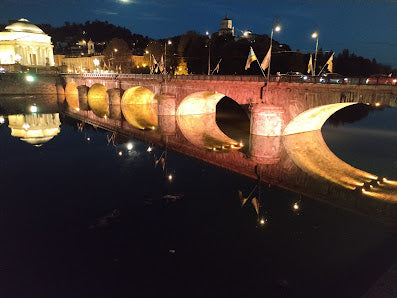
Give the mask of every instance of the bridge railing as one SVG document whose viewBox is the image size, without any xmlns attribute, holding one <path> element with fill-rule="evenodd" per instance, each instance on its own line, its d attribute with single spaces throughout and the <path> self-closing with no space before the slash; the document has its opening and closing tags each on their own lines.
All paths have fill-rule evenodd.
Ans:
<svg viewBox="0 0 397 298">
<path fill-rule="evenodd" d="M 207 80 L 212 81 L 235 81 L 258 82 L 266 82 L 266 78 L 262 76 L 226 75 L 174 75 L 166 74 L 168 75 L 158 74 L 102 74 L 90 73 L 88 74 L 61 74 L 65 76 L 77 76 L 87 78 L 98 78 L 119 80 L 122 79 L 137 79 L 135 80 L 144 79 L 167 80 L 198 80 L 203 81 Z M 367 77 L 346 77 L 326 79 L 320 76 L 291 76 L 283 75 L 279 76 L 270 76 L 270 82 L 308 83 L 329 84 L 367 85 Z M 378 81 L 376 82 L 371 82 L 370 85 L 387 85 Z"/>
</svg>

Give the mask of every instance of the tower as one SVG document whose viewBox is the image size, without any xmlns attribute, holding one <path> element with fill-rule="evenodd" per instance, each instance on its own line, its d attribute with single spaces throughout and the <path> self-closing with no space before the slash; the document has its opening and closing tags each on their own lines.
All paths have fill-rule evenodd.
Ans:
<svg viewBox="0 0 397 298">
<path fill-rule="evenodd" d="M 234 28 L 232 25 L 232 20 L 228 18 L 227 13 L 225 17 L 221 22 L 221 27 L 219 31 L 218 32 L 219 35 L 230 35 L 234 36 Z"/>
</svg>

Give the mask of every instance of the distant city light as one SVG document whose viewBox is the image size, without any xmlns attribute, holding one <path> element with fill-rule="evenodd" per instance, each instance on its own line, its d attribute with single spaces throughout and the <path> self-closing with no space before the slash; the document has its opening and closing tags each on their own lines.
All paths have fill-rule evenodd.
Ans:
<svg viewBox="0 0 397 298">
<path fill-rule="evenodd" d="M 299 210 L 299 208 L 300 208 L 298 203 L 296 201 L 293 205 L 293 209 L 295 210 Z"/>
<path fill-rule="evenodd" d="M 168 180 L 171 181 L 172 181 L 173 178 L 172 174 L 169 174 L 168 176 Z"/>
<path fill-rule="evenodd" d="M 38 109 L 37 106 L 33 105 L 31 107 L 30 105 L 30 110 L 32 113 L 36 113 Z"/>
<path fill-rule="evenodd" d="M 265 225 L 266 221 L 264 218 L 261 218 L 260 221 L 259 221 L 261 225 Z"/>
<path fill-rule="evenodd" d="M 5 118 L 2 116 L 0 116 L 0 124 L 6 123 L 5 122 Z"/>
<path fill-rule="evenodd" d="M 25 123 L 22 125 L 23 129 L 28 130 L 30 127 L 30 125 L 26 123 Z"/>
<path fill-rule="evenodd" d="M 152 151 L 152 147 L 149 146 L 147 149 L 147 152 L 151 152 Z"/>
<path fill-rule="evenodd" d="M 85 138 L 88 140 L 86 141 L 90 141 L 90 137 Z"/>
<path fill-rule="evenodd" d="M 120 156 L 124 155 L 123 154 L 122 151 L 119 151 L 118 154 Z"/>
<path fill-rule="evenodd" d="M 126 148 L 127 146 L 127 150 L 129 150 L 129 151 L 133 149 L 133 144 L 131 143 L 127 143 Z"/>
<path fill-rule="evenodd" d="M 34 81 L 34 77 L 30 75 L 26 75 L 25 79 L 27 80 L 25 81 L 32 82 Z"/>
</svg>

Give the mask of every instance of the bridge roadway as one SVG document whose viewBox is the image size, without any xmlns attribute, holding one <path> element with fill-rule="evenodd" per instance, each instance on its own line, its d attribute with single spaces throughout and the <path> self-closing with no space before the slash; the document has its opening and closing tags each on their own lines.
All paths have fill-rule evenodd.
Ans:
<svg viewBox="0 0 397 298">
<path fill-rule="evenodd" d="M 172 150 L 217 166 L 255 179 L 259 176 L 263 183 L 285 189 L 361 214 L 390 226 L 397 227 L 397 181 L 388 180 L 373 174 L 354 168 L 338 158 L 331 152 L 324 141 L 320 130 L 285 136 L 260 136 L 251 134 L 248 144 L 232 140 L 221 132 L 214 121 L 210 121 L 207 115 L 183 115 L 165 116 L 151 129 L 143 130 L 136 126 L 137 120 L 131 121 L 123 118 L 113 119 L 96 115 L 92 110 L 87 111 L 77 110 L 69 107 L 66 114 L 85 123 L 93 125 L 115 133 L 116 140 L 122 140 L 121 136 L 130 136 L 161 147 L 165 150 Z"/>
<path fill-rule="evenodd" d="M 280 136 L 321 129 L 324 122 L 336 111 L 354 103 L 363 103 L 377 105 L 397 106 L 397 86 L 380 85 L 302 83 L 280 82 L 270 82 L 268 87 L 264 84 L 263 77 L 249 76 L 173 76 L 128 74 L 64 74 L 66 100 L 75 101 L 74 108 L 79 109 L 88 109 L 91 100 L 92 105 L 131 104 L 153 104 L 158 105 L 158 115 L 171 115 L 180 114 L 187 115 L 208 114 L 215 113 L 217 104 L 225 95 L 241 105 L 250 105 L 252 114 L 251 120 L 252 134 L 267 136 Z"/>
</svg>

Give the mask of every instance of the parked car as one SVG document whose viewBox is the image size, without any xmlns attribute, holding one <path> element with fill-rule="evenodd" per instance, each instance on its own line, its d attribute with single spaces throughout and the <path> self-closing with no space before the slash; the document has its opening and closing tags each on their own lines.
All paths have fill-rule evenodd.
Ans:
<svg viewBox="0 0 397 298">
<path fill-rule="evenodd" d="M 372 75 L 366 80 L 366 84 L 379 84 L 392 85 L 396 85 L 397 81 L 397 79 L 387 75 L 383 74 L 374 74 L 376 75 Z"/>
<path fill-rule="evenodd" d="M 319 79 L 320 83 L 336 83 L 338 84 L 349 83 L 349 79 L 337 73 L 326 73 L 322 75 L 321 75 Z"/>
<path fill-rule="evenodd" d="M 291 71 L 281 75 L 282 81 L 294 82 L 298 82 L 302 81 L 304 75 L 300 72 L 297 72 Z"/>
</svg>

